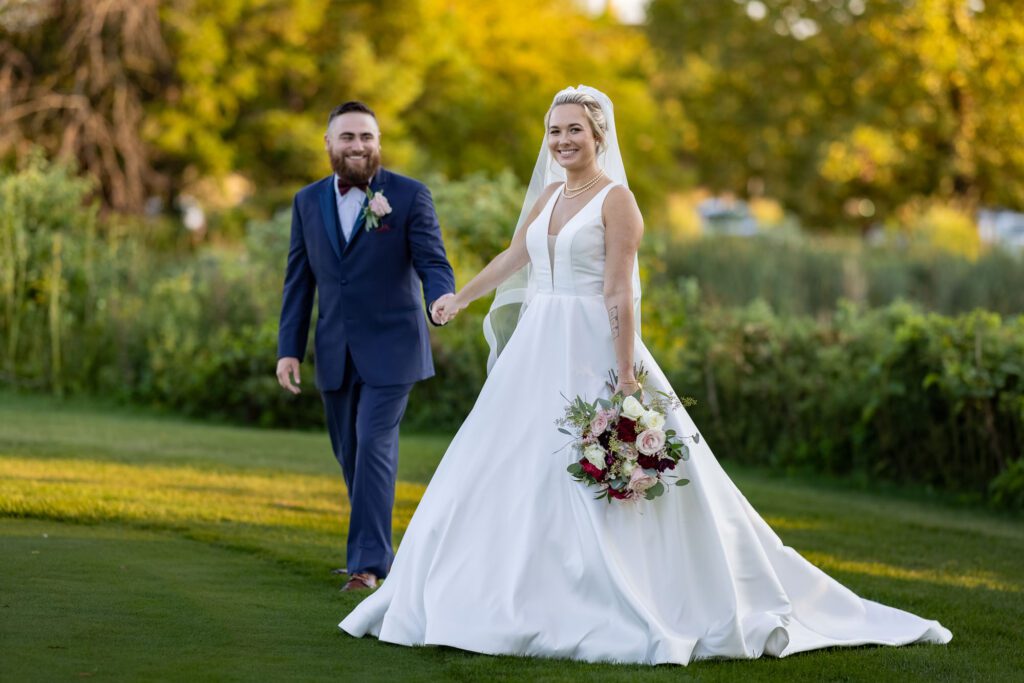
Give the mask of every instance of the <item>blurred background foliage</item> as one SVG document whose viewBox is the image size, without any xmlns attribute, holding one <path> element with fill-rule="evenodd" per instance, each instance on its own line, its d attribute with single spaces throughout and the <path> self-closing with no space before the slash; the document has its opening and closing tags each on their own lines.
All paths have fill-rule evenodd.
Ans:
<svg viewBox="0 0 1024 683">
<path fill-rule="evenodd" d="M 663 62 L 658 81 L 659 100 L 666 106 L 677 106 L 687 123 L 680 154 L 697 168 L 702 181 L 718 189 L 774 196 L 810 225 L 829 228 L 845 218 L 836 211 L 852 198 L 870 200 L 882 216 L 918 196 L 1015 207 L 1024 207 L 1024 111 L 1018 97 L 1024 71 L 1024 24 L 1018 3 L 975 0 L 729 0 L 721 2 L 684 2 L 652 0 L 647 34 Z"/>
<path fill-rule="evenodd" d="M 386 164 L 430 184 L 458 282 L 462 284 L 507 243 L 543 132 L 541 121 L 552 94 L 564 86 L 588 82 L 613 98 L 630 180 L 644 213 L 644 339 L 681 393 L 697 397 L 693 415 L 718 456 L 781 468 L 915 484 L 1006 507 L 1024 508 L 1024 261 L 982 239 L 977 216 L 985 206 L 1024 211 L 1024 107 L 1017 96 L 1024 79 L 1024 21 L 1011 3 L 943 0 L 727 0 L 692 3 L 651 0 L 645 24 L 624 24 L 610 11 L 593 13 L 572 2 L 245 0 L 0 0 L 0 384 L 20 390 L 99 395 L 197 416 L 273 426 L 321 426 L 322 408 L 314 390 L 292 399 L 277 387 L 273 372 L 290 199 L 295 189 L 330 172 L 321 141 L 327 111 L 342 100 L 363 98 L 379 113 Z M 405 422 L 412 429 L 452 431 L 470 409 L 486 374 L 481 300 L 445 329 L 431 331 L 438 377 L 417 385 Z M 723 197 L 748 213 L 722 214 L 757 227 L 749 234 L 717 235 L 705 207 Z"/>
<path fill-rule="evenodd" d="M 364 2 L 315 0 L 111 0 L 105 3 L 7 0 L 0 8 L 4 112 L 0 117 L 0 153 L 9 163 L 41 144 L 50 153 L 74 158 L 99 179 L 104 201 L 115 209 L 140 211 L 148 195 L 170 201 L 183 189 L 195 193 L 209 180 L 203 200 L 224 204 L 224 179 L 241 175 L 243 191 L 258 188 L 265 207 L 279 205 L 292 191 L 329 171 L 321 141 L 328 111 L 345 99 L 363 99 L 375 107 L 384 133 L 385 163 L 410 174 L 441 173 L 451 177 L 510 169 L 521 176 L 530 170 L 543 134 L 541 120 L 553 94 L 570 83 L 599 83 L 617 103 L 619 124 L 637 133 L 623 137 L 624 154 L 641 169 L 634 177 L 637 191 L 653 198 L 674 171 L 674 144 L 665 144 L 665 132 L 674 129 L 649 85 L 657 66 L 642 28 L 622 25 L 609 16 L 590 17 L 571 3 L 527 0 L 515 4 L 440 0 Z"/>
<path fill-rule="evenodd" d="M 293 190 L 327 172 L 321 139 L 325 115 L 336 103 L 353 97 L 372 103 L 383 125 L 387 164 L 414 175 L 441 173 L 450 178 L 509 169 L 521 179 L 529 171 L 542 135 L 540 121 L 554 91 L 582 81 L 602 87 L 614 100 L 631 182 L 649 212 L 663 218 L 669 192 L 694 183 L 748 197 L 771 197 L 813 229 L 853 228 L 876 215 L 885 219 L 909 201 L 925 198 L 1024 209 L 1024 113 L 1018 99 L 1024 73 L 1024 22 L 1015 3 L 974 0 L 732 0 L 690 3 L 650 0 L 644 25 L 622 25 L 610 11 L 595 15 L 569 0 L 524 0 L 516 4 L 459 0 L 107 0 L 4 0 L 0 5 L 0 155 L 11 168 L 37 144 L 53 155 L 76 159 L 97 181 L 104 203 L 118 210 L 140 211 L 148 197 L 162 197 L 169 206 L 185 188 L 217 208 L 258 196 L 265 210 L 278 207 Z M 850 199 L 871 201 L 872 217 L 845 211 Z"/>
</svg>

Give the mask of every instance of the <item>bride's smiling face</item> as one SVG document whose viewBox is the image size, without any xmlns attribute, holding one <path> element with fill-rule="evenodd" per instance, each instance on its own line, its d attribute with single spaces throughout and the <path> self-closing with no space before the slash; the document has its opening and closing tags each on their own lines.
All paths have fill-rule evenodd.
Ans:
<svg viewBox="0 0 1024 683">
<path fill-rule="evenodd" d="M 583 107 L 578 104 L 561 104 L 551 110 L 548 120 L 547 135 L 548 147 L 551 155 L 560 165 L 568 170 L 584 170 L 595 164 L 597 143 L 590 123 Z"/>
</svg>

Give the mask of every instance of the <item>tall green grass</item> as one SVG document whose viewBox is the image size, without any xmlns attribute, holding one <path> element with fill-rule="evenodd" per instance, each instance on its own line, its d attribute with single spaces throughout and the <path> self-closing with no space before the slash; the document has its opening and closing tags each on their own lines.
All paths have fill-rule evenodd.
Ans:
<svg viewBox="0 0 1024 683">
<path fill-rule="evenodd" d="M 763 301 L 780 314 L 818 316 L 831 314 L 844 299 L 866 307 L 883 307 L 898 301 L 912 302 L 923 310 L 954 316 L 980 308 L 1006 315 L 1024 314 L 1024 255 L 1016 255 L 1000 249 L 990 249 L 974 259 L 933 248 L 865 245 L 860 239 L 826 239 L 818 237 L 778 237 L 771 234 L 746 238 L 722 236 L 659 243 L 655 237 L 651 269 L 654 283 L 680 285 L 691 280 L 699 286 L 705 306 L 732 307 Z"/>
</svg>

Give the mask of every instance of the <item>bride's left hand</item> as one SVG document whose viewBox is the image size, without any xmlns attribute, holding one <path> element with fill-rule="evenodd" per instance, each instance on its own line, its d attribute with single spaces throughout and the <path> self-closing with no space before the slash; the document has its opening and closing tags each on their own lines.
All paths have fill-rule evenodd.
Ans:
<svg viewBox="0 0 1024 683">
<path fill-rule="evenodd" d="M 618 381 L 616 388 L 616 393 L 621 393 L 625 396 L 630 396 L 636 393 L 641 387 L 635 378 L 623 378 Z"/>
</svg>

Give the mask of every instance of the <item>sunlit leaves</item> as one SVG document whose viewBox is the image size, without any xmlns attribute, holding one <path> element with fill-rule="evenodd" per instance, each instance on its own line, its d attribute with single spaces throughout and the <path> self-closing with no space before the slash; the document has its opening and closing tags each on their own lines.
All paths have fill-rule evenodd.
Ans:
<svg viewBox="0 0 1024 683">
<path fill-rule="evenodd" d="M 977 204 L 1024 206 L 1024 151 L 1012 141 L 1024 138 L 1024 106 L 1020 105 L 1019 88 L 1024 76 L 1024 23 L 1006 3 L 986 3 L 982 8 L 955 0 L 806 3 L 790 0 L 683 3 L 656 0 L 651 4 L 649 33 L 667 69 L 665 94 L 680 103 L 694 130 L 684 138 L 684 159 L 696 166 L 702 179 L 713 187 L 743 193 L 761 188 L 813 223 L 829 227 L 861 218 L 842 209 L 867 199 L 885 216 L 915 197 L 929 196 Z M 813 20 L 817 30 L 800 37 L 794 29 L 803 19 Z"/>
</svg>

